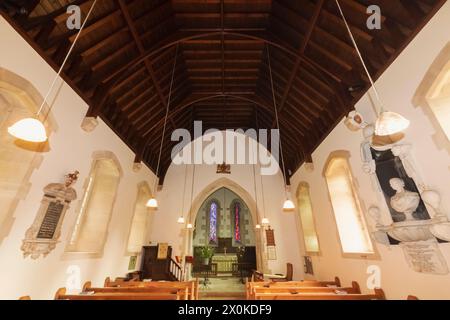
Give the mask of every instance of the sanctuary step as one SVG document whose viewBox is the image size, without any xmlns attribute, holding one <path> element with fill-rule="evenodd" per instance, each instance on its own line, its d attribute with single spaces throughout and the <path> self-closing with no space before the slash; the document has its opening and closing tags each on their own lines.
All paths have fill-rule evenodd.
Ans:
<svg viewBox="0 0 450 320">
<path fill-rule="evenodd" d="M 246 300 L 245 293 L 241 292 L 205 292 L 200 294 L 199 299 L 200 300 Z"/>
<path fill-rule="evenodd" d="M 245 285 L 242 284 L 238 278 L 222 277 L 220 278 L 210 278 L 206 284 L 200 280 L 199 287 L 199 300 L 246 300 Z"/>
</svg>

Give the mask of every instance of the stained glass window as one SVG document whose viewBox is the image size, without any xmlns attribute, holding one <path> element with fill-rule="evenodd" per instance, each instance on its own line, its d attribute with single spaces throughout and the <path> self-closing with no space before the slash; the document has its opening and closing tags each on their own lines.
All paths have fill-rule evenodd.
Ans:
<svg viewBox="0 0 450 320">
<path fill-rule="evenodd" d="M 218 210 L 218 206 L 216 202 L 212 202 L 210 206 L 209 217 L 209 241 L 215 243 L 217 243 L 217 228 Z"/>
<path fill-rule="evenodd" d="M 240 217 L 240 203 L 238 202 L 237 201 L 234 205 L 234 235 L 236 243 L 241 241 Z"/>
</svg>

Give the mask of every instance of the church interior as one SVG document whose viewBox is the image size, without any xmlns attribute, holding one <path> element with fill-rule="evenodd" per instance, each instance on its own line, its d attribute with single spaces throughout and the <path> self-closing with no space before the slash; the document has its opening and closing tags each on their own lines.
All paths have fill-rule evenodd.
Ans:
<svg viewBox="0 0 450 320">
<path fill-rule="evenodd" d="M 0 0 L 0 300 L 450 300 L 450 2 L 444 0 L 55 0 Z"/>
</svg>

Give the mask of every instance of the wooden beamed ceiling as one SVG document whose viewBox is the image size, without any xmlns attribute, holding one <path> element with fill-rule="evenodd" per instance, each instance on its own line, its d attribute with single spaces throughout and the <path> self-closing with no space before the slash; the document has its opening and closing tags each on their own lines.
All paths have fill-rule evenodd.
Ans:
<svg viewBox="0 0 450 320">
<path fill-rule="evenodd" d="M 136 154 L 137 161 L 144 161 L 152 170 L 156 169 L 165 113 L 175 59 L 176 63 L 167 131 L 164 142 L 160 173 L 161 182 L 171 162 L 170 155 L 174 143 L 170 142 L 171 130 L 178 128 L 193 130 L 193 121 L 203 120 L 203 129 L 276 128 L 270 78 L 269 57 L 271 66 L 288 178 L 304 161 L 309 161 L 314 150 L 368 89 L 369 83 L 342 22 L 334 0 L 130 0 L 100 0 L 63 72 L 64 79 L 90 106 L 87 116 L 102 118 Z M 442 5 L 446 0 L 340 0 L 354 34 L 374 78 L 378 78 Z M 93 0 L 46 0 L 36 1 L 6 0 L 0 3 L 1 13 L 11 24 L 53 68 L 57 69 L 61 64 L 78 31 L 66 28 L 68 4 L 79 5 L 85 16 L 92 4 Z M 379 30 L 369 30 L 366 25 L 368 6 L 375 4 L 381 8 L 383 27 Z"/>
</svg>

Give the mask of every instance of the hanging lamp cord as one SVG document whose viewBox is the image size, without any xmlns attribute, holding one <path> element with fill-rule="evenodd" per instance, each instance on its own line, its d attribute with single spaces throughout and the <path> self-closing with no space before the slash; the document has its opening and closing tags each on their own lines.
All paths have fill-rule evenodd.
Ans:
<svg viewBox="0 0 450 320">
<path fill-rule="evenodd" d="M 261 194 L 262 200 L 262 208 L 263 218 L 266 218 L 265 209 L 264 189 L 263 185 L 262 176 L 260 173 Z M 256 109 L 256 124 L 257 130 L 259 133 L 259 124 L 258 113 L 258 109 Z M 256 178 L 255 180 L 255 184 L 256 184 Z M 255 185 L 255 190 L 256 190 L 256 186 Z M 256 191 L 255 192 L 256 195 Z"/>
<path fill-rule="evenodd" d="M 270 77 L 271 87 L 272 92 L 273 102 L 275 113 L 275 118 L 277 126 L 277 128 L 279 131 L 279 140 L 281 159 L 283 170 L 283 180 L 285 187 L 285 194 L 287 199 L 288 197 L 287 188 L 287 184 L 286 171 L 283 152 L 281 137 L 281 133 L 278 114 L 278 109 L 277 107 L 273 80 L 271 63 L 270 50 L 269 46 L 267 46 L 267 54 Z"/>
<path fill-rule="evenodd" d="M 256 163 L 253 164 L 253 178 L 254 182 L 255 198 L 255 203 L 256 203 L 255 207 L 256 213 L 255 211 L 255 216 L 258 218 L 258 196 L 257 191 L 256 174 L 257 157 L 254 153 L 258 146 L 257 144 L 255 149 L 253 149 L 253 156 L 254 160 Z M 258 110 L 256 105 L 255 108 L 255 120 L 257 132 L 259 132 L 258 115 Z M 260 223 L 259 219 L 258 219 L 257 224 L 259 224 Z"/>
<path fill-rule="evenodd" d="M 80 36 L 97 2 L 97 0 L 94 0 L 94 1 L 85 19 L 76 36 L 76 37 L 69 50 L 52 83 L 39 109 L 36 115 L 37 116 L 39 116 L 43 110 L 46 104 L 49 97 L 62 73 L 67 62 Z M 47 112 L 47 116 L 50 112 L 51 110 L 51 106 Z"/>
<path fill-rule="evenodd" d="M 167 123 L 169 112 L 171 101 L 172 92 L 174 80 L 174 77 L 177 63 L 178 53 L 178 44 L 177 42 L 173 67 L 171 78 L 171 81 L 169 91 L 168 100 L 166 106 L 166 110 L 162 134 L 160 146 L 158 159 L 156 171 L 156 175 L 155 179 L 154 190 L 156 190 L 157 185 L 159 178 L 159 172 L 162 153 L 162 152 L 164 141 L 167 125 Z"/>
<path fill-rule="evenodd" d="M 181 212 L 183 219 L 184 217 L 184 203 L 186 191 L 187 177 L 187 164 L 185 164 L 185 168 L 184 183 L 183 192 L 182 205 Z"/>
<path fill-rule="evenodd" d="M 187 222 L 192 224 L 191 218 L 192 216 L 192 206 L 193 200 L 194 188 L 194 184 L 195 176 L 196 166 L 194 162 L 193 167 L 192 175 L 191 192 L 191 198 L 190 196 L 191 201 L 190 202 L 189 217 L 188 219 L 190 220 Z"/>
<path fill-rule="evenodd" d="M 257 164 L 253 163 L 253 179 L 254 183 L 255 199 L 255 203 L 256 203 L 255 207 L 256 213 L 255 211 L 255 216 L 258 217 L 258 197 L 257 193 L 256 176 L 256 165 Z M 255 161 L 255 149 L 258 147 L 252 148 L 253 150 L 253 158 Z M 259 221 L 258 222 L 259 224 Z"/>
<path fill-rule="evenodd" d="M 347 30 L 351 39 L 352 42 L 366 73 L 369 80 L 372 88 L 375 94 L 376 98 L 380 105 L 380 113 L 385 111 L 384 110 L 384 105 L 381 99 L 377 89 L 364 60 L 352 32 L 350 27 L 344 14 L 340 4 L 339 0 L 335 0 L 336 3 Z"/>
</svg>

